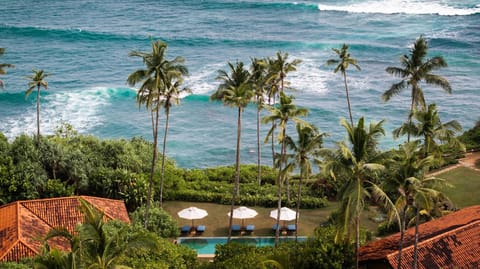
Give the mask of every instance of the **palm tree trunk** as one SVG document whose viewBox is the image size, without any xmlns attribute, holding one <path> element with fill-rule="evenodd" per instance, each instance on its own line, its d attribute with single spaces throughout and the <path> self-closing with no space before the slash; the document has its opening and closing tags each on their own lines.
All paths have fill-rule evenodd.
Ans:
<svg viewBox="0 0 480 269">
<path fill-rule="evenodd" d="M 53 162 L 52 168 L 52 172 L 54 180 L 56 180 L 56 176 L 57 162 L 55 159 Z"/>
<path fill-rule="evenodd" d="M 350 120 L 352 126 L 354 126 L 353 121 L 353 119 L 352 114 L 350 101 L 348 88 L 346 74 L 346 70 L 344 73 L 343 71 L 344 81 L 344 82 L 346 93 L 348 107 Z"/>
<path fill-rule="evenodd" d="M 228 234 L 227 243 L 231 241 L 230 240 L 232 235 L 233 215 L 233 212 L 235 204 L 236 196 L 236 188 L 234 187 L 232 192 L 232 196 L 230 212 L 229 221 L 229 229 Z"/>
<path fill-rule="evenodd" d="M 240 165 L 240 157 L 241 125 L 241 114 L 242 110 L 240 106 L 238 109 L 237 131 L 237 138 L 236 157 L 235 178 L 234 186 L 232 194 L 232 199 L 230 211 L 229 224 L 229 231 L 228 235 L 227 242 L 230 242 L 232 230 L 233 220 L 233 212 L 237 196 L 239 195 L 239 187 Z"/>
<path fill-rule="evenodd" d="M 287 200 L 287 204 L 290 204 L 291 197 L 290 196 L 290 191 L 289 180 L 289 176 L 287 175 L 285 175 L 285 179 L 286 191 Z"/>
<path fill-rule="evenodd" d="M 162 157 L 161 170 L 160 189 L 160 198 L 159 205 L 160 203 L 160 208 L 163 208 L 163 199 L 164 179 L 165 163 L 166 155 L 165 157 L 166 152 L 167 132 L 168 132 L 169 120 L 169 107 L 167 104 L 166 109 L 166 115 L 165 130 L 163 144 Z"/>
<path fill-rule="evenodd" d="M 154 116 L 154 112 L 152 109 L 151 113 L 151 117 L 152 133 L 152 137 L 156 136 L 155 135 L 155 125 L 154 120 L 155 114 Z"/>
<path fill-rule="evenodd" d="M 282 72 L 281 77 L 281 91 L 283 94 L 284 90 L 284 76 Z"/>
<path fill-rule="evenodd" d="M 300 208 L 301 198 L 301 193 L 302 181 L 304 172 L 302 171 L 300 171 L 300 175 L 299 182 L 297 200 L 296 214 L 295 221 L 295 241 L 298 242 L 298 221 Z M 307 181 L 308 179 L 308 174 L 307 176 Z"/>
<path fill-rule="evenodd" d="M 262 174 L 261 167 L 261 156 L 260 137 L 260 113 L 261 107 L 257 99 L 257 141 L 257 157 L 258 175 L 258 181 L 259 187 L 261 184 L 261 178 Z"/>
<path fill-rule="evenodd" d="M 36 110 L 37 114 L 37 142 L 39 145 L 40 141 L 40 85 L 38 85 L 37 90 L 37 106 Z"/>
<path fill-rule="evenodd" d="M 355 250 L 356 259 L 355 264 L 355 268 L 358 269 L 359 267 L 359 261 L 360 257 L 359 253 L 360 243 L 360 216 L 361 215 L 357 214 L 355 222 L 356 227 Z"/>
<path fill-rule="evenodd" d="M 398 254 L 397 261 L 397 269 L 401 269 L 402 267 L 401 261 L 402 259 L 402 253 L 403 247 L 406 222 L 406 214 L 407 206 L 406 204 L 403 210 L 400 225 L 400 237 Z"/>
<path fill-rule="evenodd" d="M 274 137 L 274 133 L 275 127 L 276 125 L 274 121 L 272 121 L 272 126 L 271 141 L 272 159 L 272 168 L 275 168 L 275 154 Z M 274 94 L 273 99 L 273 107 L 275 104 L 276 99 Z M 270 103 L 270 100 L 269 101 Z"/>
<path fill-rule="evenodd" d="M 425 140 L 424 143 L 425 143 L 424 150 L 425 150 L 424 154 L 424 158 L 428 157 L 430 150 L 431 140 L 432 140 L 430 136 L 426 134 L 424 140 Z"/>
<path fill-rule="evenodd" d="M 412 123 L 413 112 L 414 106 L 414 91 L 412 86 L 412 99 L 411 101 L 410 112 L 408 117 L 409 129 Z M 407 143 L 411 142 L 410 141 L 411 133 L 410 135 L 410 130 L 408 130 L 407 135 Z"/>
<path fill-rule="evenodd" d="M 415 226 L 415 232 L 414 251 L 414 258 L 413 269 L 417 269 L 418 267 L 418 250 L 419 232 L 419 218 L 420 212 L 418 206 L 416 207 Z"/>
<path fill-rule="evenodd" d="M 239 191 L 240 163 L 240 153 L 241 133 L 241 115 L 242 111 L 241 107 L 239 107 L 238 112 L 237 132 L 237 139 L 236 154 L 236 158 L 235 177 L 235 183 L 236 195 L 239 196 Z"/>
<path fill-rule="evenodd" d="M 277 194 L 278 197 L 277 208 L 276 230 L 275 235 L 275 247 L 278 247 L 280 231 L 280 215 L 282 204 L 282 191 L 281 193 L 282 187 L 282 165 L 284 161 L 284 154 L 286 146 L 285 145 L 285 135 L 286 131 L 284 127 L 283 131 L 283 138 L 281 146 L 281 150 L 279 164 L 279 170 L 277 178 L 278 189 Z"/>
<path fill-rule="evenodd" d="M 153 187 L 153 179 L 155 170 L 156 160 L 157 162 L 158 148 L 157 149 L 158 141 L 158 131 L 159 115 L 159 111 L 157 106 L 157 110 L 155 112 L 155 123 L 153 127 L 153 135 L 154 133 L 153 140 L 154 140 L 153 147 L 153 152 L 151 168 L 150 174 L 149 185 L 147 196 L 145 215 L 145 221 L 144 226 L 145 230 L 148 226 L 149 216 L 150 203 L 151 203 Z M 157 99 L 157 105 L 159 102 L 159 95 Z"/>
</svg>

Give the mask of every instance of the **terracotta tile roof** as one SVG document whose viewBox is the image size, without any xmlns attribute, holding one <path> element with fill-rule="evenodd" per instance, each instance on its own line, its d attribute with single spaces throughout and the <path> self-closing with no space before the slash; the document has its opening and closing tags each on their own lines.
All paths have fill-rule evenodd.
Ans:
<svg viewBox="0 0 480 269">
<path fill-rule="evenodd" d="M 54 227 L 64 227 L 73 233 L 77 224 L 83 222 L 83 216 L 79 209 L 79 198 L 83 199 L 105 214 L 105 219 L 118 219 L 128 223 L 130 222 L 124 201 L 86 196 L 77 196 L 75 197 L 68 197 L 45 199 L 23 201 L 19 201 L 0 207 L 0 261 L 17 261 L 24 257 L 33 256 L 40 252 L 42 245 L 41 238 Z M 66 241 L 58 238 L 48 242 L 57 248 L 65 250 L 69 247 Z"/>
<path fill-rule="evenodd" d="M 480 206 L 473 206 L 449 214 L 443 217 L 421 224 L 419 227 L 420 234 L 419 239 L 419 268 L 480 268 L 480 225 Z M 370 243 L 360 248 L 360 259 L 362 263 L 373 261 L 385 260 L 392 268 L 397 268 L 398 243 L 401 235 L 398 233 Z M 413 263 L 413 250 L 415 227 L 406 230 L 405 234 L 404 247 L 402 251 L 402 268 L 410 268 Z"/>
</svg>

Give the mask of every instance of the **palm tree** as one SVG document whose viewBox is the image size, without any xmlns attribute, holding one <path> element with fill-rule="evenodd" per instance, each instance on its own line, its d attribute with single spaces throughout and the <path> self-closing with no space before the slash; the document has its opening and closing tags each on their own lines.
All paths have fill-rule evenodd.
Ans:
<svg viewBox="0 0 480 269">
<path fill-rule="evenodd" d="M 276 54 L 276 58 L 269 58 L 267 61 L 268 66 L 267 77 L 267 81 L 268 89 L 267 93 L 269 97 L 269 104 L 272 104 L 270 99 L 273 99 L 273 104 L 277 103 L 276 102 L 276 97 L 280 92 L 284 92 L 285 88 L 289 83 L 289 82 L 285 80 L 288 72 L 296 71 L 297 65 L 301 63 L 301 59 L 295 59 L 288 63 L 288 53 L 282 54 L 279 50 Z M 271 133 L 272 150 L 273 166 L 275 163 L 275 159 L 274 136 L 274 132 Z M 275 122 L 272 122 L 272 128 L 275 129 Z"/>
<path fill-rule="evenodd" d="M 158 154 L 158 132 L 160 108 L 163 94 L 165 90 L 169 74 L 187 74 L 186 69 L 183 65 L 183 58 L 178 57 L 170 61 L 166 59 L 167 44 L 159 40 L 151 43 L 152 51 L 151 53 L 135 51 L 130 52 L 129 56 L 142 58 L 146 68 L 137 70 L 130 74 L 127 79 L 127 85 L 134 86 L 138 83 L 142 83 L 137 93 L 137 102 L 140 106 L 145 105 L 147 109 L 151 109 L 153 137 L 153 154 L 150 174 L 149 185 L 146 204 L 145 219 L 145 229 L 148 225 L 150 204 L 152 199 L 153 181 Z"/>
<path fill-rule="evenodd" d="M 395 205 L 396 209 L 399 214 L 400 221 L 399 225 L 400 231 L 399 249 L 397 259 L 398 269 L 401 269 L 402 252 L 404 240 L 404 235 L 406 228 L 407 212 L 414 209 L 414 200 L 417 190 L 413 184 L 423 177 L 432 165 L 434 161 L 433 155 L 423 159 L 418 151 L 420 144 L 418 140 L 401 145 L 400 150 L 396 152 L 392 159 L 393 160 L 392 165 L 389 169 L 390 173 L 389 174 L 384 182 L 384 189 L 390 189 L 398 195 L 395 201 Z"/>
<path fill-rule="evenodd" d="M 33 69 L 33 75 L 29 76 L 26 77 L 30 80 L 28 84 L 29 87 L 26 92 L 26 97 L 28 97 L 32 91 L 36 88 L 37 90 L 37 101 L 36 99 L 37 107 L 37 142 L 40 143 L 40 88 L 42 87 L 46 90 L 48 87 L 48 82 L 44 79 L 49 76 L 50 76 L 50 74 L 46 74 L 43 70 L 37 70 Z"/>
<path fill-rule="evenodd" d="M 14 65 L 6 63 L 0 63 L 0 75 L 5 75 L 6 73 L 5 67 L 6 68 L 14 68 Z M 5 52 L 5 48 L 0 48 L 0 58 Z M 0 80 L 0 86 L 3 90 L 4 88 L 4 84 L 3 80 Z"/>
<path fill-rule="evenodd" d="M 322 145 L 325 133 L 321 133 L 313 126 L 306 126 L 302 124 L 297 124 L 296 127 L 298 137 L 296 142 L 289 136 L 286 137 L 286 145 L 292 150 L 294 155 L 292 162 L 288 166 L 296 167 L 300 169 L 300 173 L 298 190 L 297 201 L 297 205 L 295 223 L 296 228 L 295 235 L 297 238 L 298 224 L 298 218 L 301 200 L 301 188 L 303 179 L 308 181 L 309 177 L 312 173 L 312 160 L 319 155 L 319 151 Z"/>
<path fill-rule="evenodd" d="M 257 162 L 258 172 L 257 174 L 258 184 L 261 185 L 261 177 L 262 173 L 261 168 L 261 156 L 260 133 L 260 113 L 264 106 L 265 102 L 264 97 L 266 93 L 266 72 L 267 72 L 265 60 L 255 58 L 251 59 L 250 73 L 251 71 L 250 80 L 254 93 L 255 102 L 257 105 L 257 130 L 256 128 L 257 136 Z"/>
<path fill-rule="evenodd" d="M 230 70 L 230 74 L 223 70 L 220 70 L 216 80 L 221 80 L 221 84 L 218 87 L 217 91 L 210 96 L 211 100 L 220 100 L 226 105 L 238 108 L 237 127 L 237 140 L 236 151 L 235 174 L 234 188 L 232 194 L 232 200 L 230 212 L 228 241 L 230 240 L 233 221 L 233 211 L 237 196 L 239 195 L 240 167 L 240 152 L 241 130 L 241 116 L 245 108 L 250 102 L 254 94 L 251 88 L 251 84 L 249 83 L 250 77 L 249 71 L 245 69 L 243 62 L 237 62 L 236 65 L 228 63 Z"/>
<path fill-rule="evenodd" d="M 402 78 L 400 82 L 393 84 L 390 89 L 383 93 L 382 98 L 385 102 L 394 96 L 400 94 L 403 89 L 411 87 L 411 95 L 410 112 L 408 118 L 408 123 L 410 124 L 415 108 L 425 109 L 426 105 L 422 88 L 420 84 L 423 82 L 430 85 L 438 86 L 450 94 L 452 90 L 448 80 L 441 76 L 433 74 L 431 72 L 447 66 L 447 63 L 442 56 L 436 56 L 430 59 L 426 59 L 428 48 L 427 42 L 423 36 L 420 36 L 415 42 L 413 47 L 410 52 L 410 55 L 403 55 L 400 59 L 401 67 L 390 67 L 386 68 L 386 72 L 392 75 Z M 410 133 L 408 133 L 407 142 L 410 142 Z"/>
<path fill-rule="evenodd" d="M 437 151 L 438 147 L 436 140 L 440 142 L 446 142 L 458 149 L 464 152 L 465 146 L 455 137 L 455 133 L 462 130 L 460 123 L 455 120 L 453 120 L 443 124 L 440 119 L 440 116 L 436 107 L 436 104 L 429 104 L 427 110 L 414 110 L 413 118 L 416 122 L 405 123 L 400 127 L 394 130 L 394 137 L 397 138 L 401 135 L 407 134 L 411 134 L 416 137 L 423 137 L 423 156 L 426 157 L 432 153 Z M 440 158 L 441 154 L 439 154 Z"/>
<path fill-rule="evenodd" d="M 420 231 L 419 230 L 419 225 L 420 221 L 419 218 L 421 214 L 426 215 L 434 209 L 436 205 L 437 200 L 449 201 L 448 197 L 440 190 L 446 187 L 452 186 L 444 180 L 439 178 L 433 177 L 425 178 L 425 174 L 423 174 L 418 177 L 414 177 L 407 179 L 409 180 L 413 195 L 413 206 L 415 210 L 415 229 L 414 252 L 414 261 L 413 268 L 416 269 L 418 268 L 418 244 Z"/>
<path fill-rule="evenodd" d="M 272 58 L 267 58 L 266 61 L 267 65 L 266 78 L 267 78 L 266 83 L 266 93 L 268 97 L 268 105 L 273 107 L 276 103 L 276 97 L 280 91 L 278 83 L 274 79 L 270 79 L 276 76 L 273 75 L 276 73 L 275 66 L 275 60 Z M 275 157 L 276 156 L 275 151 L 275 145 L 274 132 L 272 132 L 271 135 L 271 141 L 272 163 L 272 167 L 275 167 L 276 160 Z M 273 131 L 276 127 L 275 121 L 272 121 L 272 127 Z"/>
<path fill-rule="evenodd" d="M 277 193 L 278 197 L 277 209 L 278 209 L 276 234 L 275 243 L 276 247 L 278 244 L 280 227 L 279 222 L 281 205 L 282 189 L 282 183 L 284 175 L 283 166 L 286 158 L 286 130 L 289 120 L 306 125 L 309 125 L 298 117 L 303 116 L 307 116 L 308 110 L 304 108 L 299 108 L 293 103 L 294 97 L 285 95 L 283 92 L 280 92 L 280 103 L 278 107 L 270 107 L 269 109 L 271 114 L 266 116 L 262 120 L 263 123 L 267 123 L 276 121 L 279 122 L 279 132 L 276 140 L 281 144 L 281 150 L 278 165 L 277 185 L 278 185 Z M 275 127 L 273 125 L 266 137 L 267 142 L 273 132 Z"/>
<path fill-rule="evenodd" d="M 42 255 L 37 256 L 34 261 L 34 269 L 48 269 L 52 268 L 65 269 L 75 269 L 81 267 L 80 239 L 78 235 L 72 235 L 66 228 L 62 227 L 55 227 L 47 233 L 43 240 L 45 241 Z M 68 241 L 70 245 L 70 251 L 67 253 L 63 253 L 55 249 L 51 249 L 47 242 L 47 241 L 56 237 L 60 237 Z"/>
<path fill-rule="evenodd" d="M 347 70 L 350 65 L 354 66 L 357 70 L 361 70 L 358 64 L 356 59 L 350 57 L 350 53 L 348 52 L 348 48 L 349 48 L 347 44 L 343 44 L 342 49 L 331 48 L 337 54 L 339 59 L 329 59 L 326 63 L 327 67 L 328 66 L 336 64 L 337 65 L 334 70 L 334 73 L 341 72 L 344 80 L 344 82 L 348 107 L 350 120 L 351 125 L 353 126 L 353 120 L 351 107 L 348 88 L 347 79 Z"/>
<path fill-rule="evenodd" d="M 346 175 L 346 181 L 339 192 L 341 205 L 336 218 L 337 229 L 336 242 L 342 238 L 349 242 L 352 229 L 355 234 L 356 268 L 358 268 L 360 240 L 360 218 L 363 211 L 365 209 L 367 200 L 371 198 L 373 194 L 377 200 L 385 202 L 383 206 L 390 208 L 395 211 L 394 206 L 388 197 L 379 186 L 369 179 L 375 176 L 385 168 L 381 163 L 383 155 L 376 150 L 377 141 L 380 135 L 384 135 L 383 122 L 375 123 L 371 123 L 367 129 L 364 125 L 364 117 L 359 119 L 357 126 L 352 126 L 344 119 L 341 120 L 341 125 L 347 130 L 348 143 L 342 142 L 337 143 L 338 148 L 335 155 L 324 163 L 324 171 L 329 174 L 335 177 L 338 175 Z"/>
<path fill-rule="evenodd" d="M 270 85 L 270 94 L 273 94 L 273 104 L 275 104 L 276 96 L 278 93 L 282 93 L 289 84 L 289 82 L 285 80 L 288 72 L 296 71 L 297 66 L 302 62 L 300 59 L 295 59 L 290 62 L 288 60 L 288 53 L 282 54 L 279 50 L 276 54 L 276 57 L 270 59 L 269 64 L 269 69 L 267 81 Z M 274 156 L 276 156 L 274 146 L 274 130 L 271 134 L 272 147 L 273 167 L 276 161 Z M 286 176 L 285 180 L 287 191 L 287 200 L 290 201 L 289 180 Z M 275 122 L 272 122 L 273 131 L 276 127 Z M 286 162 L 286 160 L 283 161 Z"/>
<path fill-rule="evenodd" d="M 178 105 L 180 102 L 180 96 L 182 93 L 191 92 L 191 90 L 186 88 L 180 88 L 183 83 L 183 79 L 182 76 L 188 74 L 187 69 L 177 64 L 177 67 L 169 71 L 166 76 L 165 82 L 165 88 L 163 94 L 163 98 L 161 102 L 165 110 L 166 119 L 165 124 L 165 129 L 163 145 L 162 156 L 161 170 L 160 189 L 160 207 L 163 208 L 163 200 L 164 178 L 165 164 L 166 152 L 167 134 L 169 125 L 169 121 L 170 109 L 173 105 Z M 182 63 L 184 59 L 177 58 L 175 62 L 178 63 Z"/>
<path fill-rule="evenodd" d="M 273 83 L 279 85 L 280 92 L 284 92 L 285 86 L 289 84 L 285 79 L 288 72 L 296 71 L 296 67 L 302 62 L 300 59 L 295 59 L 288 63 L 288 53 L 282 54 L 279 50 L 276 54 L 276 58 L 273 58 L 271 64 L 272 71 L 271 75 L 268 79 Z"/>
<path fill-rule="evenodd" d="M 398 197 L 394 203 L 401 221 L 399 223 L 400 231 L 399 252 L 397 258 L 398 268 L 402 269 L 402 252 L 404 240 L 404 234 L 407 227 L 413 222 L 415 226 L 414 251 L 414 262 L 412 268 L 418 268 L 418 245 L 419 231 L 420 215 L 425 215 L 429 216 L 431 211 L 437 208 L 436 202 L 440 200 L 445 201 L 449 200 L 441 190 L 442 188 L 450 186 L 445 180 L 434 177 L 426 177 L 426 173 L 434 163 L 434 156 L 423 157 L 419 150 L 419 141 L 414 141 L 403 145 L 394 158 L 394 164 L 391 168 L 392 172 L 386 183 L 390 188 L 395 189 L 398 193 Z M 407 219 L 413 216 L 413 219 L 407 223 Z"/>
<path fill-rule="evenodd" d="M 157 247 L 157 242 L 146 234 L 138 233 L 127 238 L 126 234 L 128 225 L 113 232 L 107 230 L 104 219 L 104 213 L 99 211 L 82 199 L 80 199 L 80 209 L 84 215 L 84 222 L 79 225 L 76 229 L 76 233 L 73 235 L 63 228 L 55 228 L 47 234 L 45 241 L 52 238 L 57 237 L 65 238 L 70 243 L 71 251 L 60 260 L 61 268 L 67 268 L 71 269 L 78 268 L 106 269 L 121 268 L 129 268 L 120 264 L 120 257 L 129 251 L 134 251 L 143 248 L 149 248 L 153 249 Z"/>
</svg>

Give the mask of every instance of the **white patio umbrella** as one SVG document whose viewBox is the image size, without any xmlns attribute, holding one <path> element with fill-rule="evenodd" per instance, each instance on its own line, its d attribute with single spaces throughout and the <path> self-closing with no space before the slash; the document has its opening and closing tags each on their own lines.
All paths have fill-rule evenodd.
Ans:
<svg viewBox="0 0 480 269">
<path fill-rule="evenodd" d="M 286 221 L 290 221 L 295 219 L 296 217 L 296 211 L 293 210 L 287 207 L 282 207 L 280 211 L 280 220 Z M 278 209 L 277 209 L 270 211 L 270 217 L 276 219 L 277 219 L 278 213 Z"/>
<path fill-rule="evenodd" d="M 253 209 L 243 206 L 242 206 L 233 210 L 233 218 L 238 219 L 242 219 L 242 226 L 244 226 L 244 219 L 253 218 L 258 215 L 257 211 L 256 211 Z M 230 216 L 230 212 L 228 212 L 227 215 Z"/>
<path fill-rule="evenodd" d="M 182 210 L 177 213 L 180 218 L 182 218 L 192 220 L 192 226 L 194 226 L 194 220 L 197 219 L 201 219 L 207 216 L 208 214 L 208 212 L 206 210 L 197 208 L 198 207 L 190 207 Z"/>
</svg>

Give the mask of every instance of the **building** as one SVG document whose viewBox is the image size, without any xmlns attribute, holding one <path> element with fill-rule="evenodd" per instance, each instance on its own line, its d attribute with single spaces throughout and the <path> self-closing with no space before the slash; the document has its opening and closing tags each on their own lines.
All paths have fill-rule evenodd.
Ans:
<svg viewBox="0 0 480 269">
<path fill-rule="evenodd" d="M 474 206 L 462 209 L 437 219 L 419 225 L 418 264 L 418 268 L 432 269 L 463 268 L 480 268 L 480 206 Z M 368 243 L 360 248 L 360 264 L 363 269 L 371 269 L 397 268 L 398 260 L 398 252 L 400 233 L 397 233 L 379 240 Z M 402 249 L 402 268 L 412 268 L 414 256 L 414 244 L 415 226 L 405 231 L 403 248 Z"/>
<path fill-rule="evenodd" d="M 129 223 L 130 221 L 125 205 L 123 201 L 95 197 L 83 196 L 76 196 L 72 197 L 67 197 L 21 201 L 17 201 L 0 207 L 0 262 L 11 261 L 18 261 L 25 257 L 30 257 L 40 253 L 42 246 L 42 239 L 53 227 L 64 227 L 72 234 L 77 224 L 83 222 L 83 215 L 78 208 L 80 204 L 79 199 L 83 199 L 95 208 L 104 213 L 106 219 L 117 219 Z M 66 251 L 69 247 L 68 242 L 61 238 L 57 238 L 49 241 L 50 245 Z"/>
</svg>

